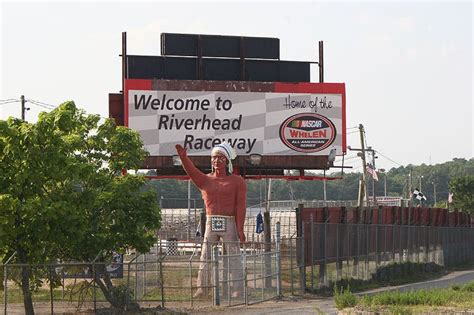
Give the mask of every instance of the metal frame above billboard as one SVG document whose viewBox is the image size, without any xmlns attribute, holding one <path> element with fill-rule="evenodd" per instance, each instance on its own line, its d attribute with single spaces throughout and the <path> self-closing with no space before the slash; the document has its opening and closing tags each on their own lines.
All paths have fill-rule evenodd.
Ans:
<svg viewBox="0 0 474 315">
<path fill-rule="evenodd" d="M 337 156 L 346 153 L 345 83 L 286 83 L 270 82 L 257 84 L 250 82 L 239 82 L 235 85 L 231 82 L 213 81 L 154 80 L 128 79 L 125 83 L 124 115 L 125 125 L 139 132 L 145 147 L 150 153 L 151 157 L 148 161 L 148 167 L 153 168 L 171 163 L 171 156 L 175 155 L 175 145 L 179 143 L 185 146 L 192 157 L 208 159 L 212 147 L 223 141 L 227 141 L 234 145 L 240 157 L 247 157 L 253 154 L 262 155 L 267 162 L 262 168 L 285 169 L 299 168 L 327 169 L 327 157 L 331 150 L 336 150 Z M 160 160 L 160 166 L 149 162 Z M 273 164 L 267 164 L 271 160 Z"/>
</svg>

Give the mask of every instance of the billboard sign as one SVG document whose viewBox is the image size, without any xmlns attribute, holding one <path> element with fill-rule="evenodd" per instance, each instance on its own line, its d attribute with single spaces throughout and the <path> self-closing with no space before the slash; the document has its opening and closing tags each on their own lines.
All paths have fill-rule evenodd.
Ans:
<svg viewBox="0 0 474 315">
<path fill-rule="evenodd" d="M 176 154 L 175 145 L 179 143 L 188 149 L 189 155 L 208 155 L 213 146 L 225 141 L 230 143 L 237 151 L 238 155 L 260 154 L 277 156 L 300 155 L 328 155 L 333 147 L 339 155 L 345 152 L 345 84 L 305 83 L 315 91 L 304 92 L 300 88 L 296 91 L 278 91 L 278 84 L 273 92 L 188 91 L 162 90 L 152 89 L 152 80 L 126 80 L 125 124 L 138 132 L 151 156 L 170 156 Z M 290 86 L 300 87 L 297 83 Z"/>
<path fill-rule="evenodd" d="M 91 268 L 89 263 L 85 263 L 82 267 L 79 263 L 75 266 L 63 267 L 56 268 L 56 272 L 62 276 L 62 278 L 93 278 L 93 271 Z M 112 252 L 112 262 L 106 266 L 106 270 L 109 275 L 110 279 L 123 278 L 124 260 L 124 255 L 116 252 Z M 104 277 L 101 274 L 100 277 Z"/>
<path fill-rule="evenodd" d="M 377 205 L 388 206 L 398 206 L 398 207 L 402 206 L 402 197 L 396 197 L 380 196 L 376 196 L 376 199 Z M 373 199 L 368 198 L 371 200 Z"/>
</svg>

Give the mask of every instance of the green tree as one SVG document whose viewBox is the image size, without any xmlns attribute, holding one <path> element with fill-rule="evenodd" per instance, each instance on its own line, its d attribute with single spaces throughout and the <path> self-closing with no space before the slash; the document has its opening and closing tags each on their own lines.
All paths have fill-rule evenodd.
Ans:
<svg viewBox="0 0 474 315">
<path fill-rule="evenodd" d="M 453 203 L 454 207 L 462 210 L 469 213 L 474 214 L 474 175 L 464 176 L 456 177 L 451 180 L 449 184 L 450 189 L 453 194 Z"/>
<path fill-rule="evenodd" d="M 91 261 L 98 257 L 97 262 L 106 262 L 112 251 L 123 251 L 131 247 L 145 253 L 154 242 L 154 235 L 160 224 L 160 215 L 155 192 L 144 188 L 146 180 L 142 176 L 130 175 L 120 176 L 122 170 L 139 168 L 146 154 L 138 134 L 124 127 L 116 127 L 111 119 L 100 124 L 98 115 L 87 115 L 76 107 L 74 102 L 66 102 L 51 112 L 40 114 L 37 123 L 32 124 L 13 118 L 0 122 L 0 256 L 4 260 L 13 255 L 16 263 L 25 264 L 18 278 L 12 279 L 20 283 L 26 314 L 34 314 L 30 292 L 42 284 L 45 274 L 36 268 L 32 269 L 27 265 L 71 260 Z M 99 264 L 95 280 L 110 303 L 115 307 L 120 307 L 120 290 L 114 289 L 103 264 Z"/>
</svg>

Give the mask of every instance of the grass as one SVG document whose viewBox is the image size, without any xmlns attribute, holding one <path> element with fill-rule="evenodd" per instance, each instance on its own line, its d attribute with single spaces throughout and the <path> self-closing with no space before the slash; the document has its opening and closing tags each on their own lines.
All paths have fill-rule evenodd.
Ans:
<svg viewBox="0 0 474 315">
<path fill-rule="evenodd" d="M 350 287 L 348 286 L 345 290 L 341 287 L 340 291 L 336 285 L 334 287 L 334 298 L 336 306 L 336 308 L 340 310 L 345 308 L 354 307 L 357 303 L 357 297 L 350 291 Z"/>
<path fill-rule="evenodd" d="M 373 295 L 368 295 L 357 297 L 351 292 L 349 286 L 345 289 L 339 289 L 334 285 L 334 294 L 336 307 L 340 310 L 356 306 L 359 311 L 368 311 L 395 314 L 413 314 L 423 312 L 431 312 L 447 310 L 453 311 L 470 310 L 474 310 L 474 281 L 462 285 L 455 285 L 446 289 L 438 289 L 411 291 L 407 292 L 389 291 Z"/>
<path fill-rule="evenodd" d="M 93 295 L 93 291 L 92 286 L 89 286 L 87 281 L 81 280 L 76 281 L 78 282 L 65 285 L 64 290 L 60 287 L 53 288 L 53 299 L 56 301 L 71 301 L 77 303 L 82 299 L 86 301 L 92 301 Z M 8 291 L 8 303 L 23 303 L 23 295 L 21 290 L 17 285 L 9 284 Z M 33 302 L 46 302 L 50 301 L 50 289 L 46 286 L 32 292 L 32 296 Z M 97 301 L 105 301 L 105 298 L 99 288 L 96 288 L 96 297 Z M 118 279 L 113 281 L 115 285 L 125 284 L 127 279 Z M 4 291 L 0 295 L 3 301 L 4 295 L 3 297 Z"/>
<path fill-rule="evenodd" d="M 329 287 L 314 290 L 310 293 L 327 296 L 335 294 L 334 287 L 336 288 L 342 304 L 350 305 L 352 300 L 351 293 L 391 285 L 397 285 L 422 281 L 438 277 L 446 273 L 446 268 L 430 263 L 407 263 L 399 264 L 395 263 L 379 267 L 372 275 L 370 280 L 363 280 L 351 278 L 345 278 L 341 280 L 329 282 Z M 191 290 L 190 268 L 188 263 L 171 262 L 163 265 L 164 294 L 166 301 L 189 301 L 195 289 L 198 270 L 198 264 L 192 264 L 192 282 L 193 290 Z M 283 260 L 282 265 L 282 281 L 284 294 L 299 294 L 299 270 L 294 262 L 290 265 L 288 260 Z M 155 270 L 147 270 L 146 275 L 146 293 L 141 299 L 145 301 L 162 300 L 161 291 L 159 287 L 159 273 Z M 75 288 L 71 284 L 64 287 L 64 300 L 77 303 L 81 300 L 79 292 L 81 281 L 77 282 Z M 8 303 L 22 303 L 22 293 L 17 286 L 11 285 L 8 290 Z M 33 294 L 33 301 L 38 302 L 49 302 L 50 294 L 48 287 L 43 287 Z M 249 299 L 259 299 L 262 295 L 260 280 L 257 280 L 257 288 L 252 288 L 254 281 L 249 280 Z M 142 287 L 144 279 L 141 270 L 136 273 L 132 271 L 130 277 L 130 286 L 134 286 L 137 279 L 138 288 Z M 63 298 L 63 292 L 61 287 L 53 290 L 54 300 L 60 302 Z M 459 286 L 451 290 L 458 292 L 471 292 L 474 288 L 474 284 L 470 284 L 469 289 Z M 313 283 L 316 287 L 319 283 L 318 266 L 314 266 Z M 327 264 L 327 274 L 335 275 L 336 263 Z M 87 301 L 92 301 L 92 289 L 90 289 L 81 297 Z M 127 275 L 122 279 L 115 279 L 114 284 L 127 284 Z M 307 272 L 306 282 L 307 288 L 311 288 L 311 273 Z M 98 301 L 105 301 L 100 288 L 96 292 Z M 271 296 L 275 289 L 264 290 L 263 297 Z M 352 266 L 348 264 L 345 268 L 348 272 L 342 272 L 341 276 L 348 276 Z M 386 307 L 402 310 L 404 306 L 392 304 Z M 260 265 L 257 265 L 256 274 L 260 272 Z M 0 289 L 0 297 L 3 301 L 3 293 Z M 374 264 L 370 269 L 375 271 L 375 263 L 370 262 Z M 293 282 L 293 290 L 289 289 Z M 252 274 L 255 270 L 249 269 Z M 289 269 L 293 266 L 293 272 Z M 463 268 L 455 268 L 458 270 Z"/>
<path fill-rule="evenodd" d="M 335 290 L 335 301 L 337 309 L 342 309 L 355 306 L 358 311 L 367 311 L 380 313 L 401 314 L 414 314 L 418 313 L 447 311 L 451 312 L 469 310 L 474 310 L 474 281 L 462 285 L 455 285 L 450 288 L 412 291 L 407 292 L 389 291 L 373 295 L 367 295 L 359 297 L 354 296 L 347 287 L 346 291 Z"/>
</svg>

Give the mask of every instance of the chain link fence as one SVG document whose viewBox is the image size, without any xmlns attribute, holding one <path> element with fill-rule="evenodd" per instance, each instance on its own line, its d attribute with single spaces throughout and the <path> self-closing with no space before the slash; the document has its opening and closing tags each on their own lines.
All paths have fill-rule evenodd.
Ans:
<svg viewBox="0 0 474 315">
<path fill-rule="evenodd" d="M 410 262 L 415 263 L 433 263 L 438 265 L 447 266 L 474 263 L 474 228 L 470 227 L 411 226 L 397 225 L 349 224 L 317 223 L 305 222 L 303 225 L 302 238 L 305 244 L 301 248 L 301 256 L 305 263 L 304 275 L 300 285 L 312 290 L 327 286 L 339 280 L 352 278 L 364 280 L 369 280 L 376 274 L 379 268 L 390 264 Z"/>
<path fill-rule="evenodd" d="M 240 253 L 232 255 L 226 252 L 227 243 L 211 244 L 213 254 L 210 260 L 200 260 L 200 254 L 203 243 L 170 241 L 160 240 L 149 253 L 138 255 L 125 255 L 125 262 L 117 262 L 107 268 L 121 271 L 110 279 L 113 286 L 125 292 L 123 303 L 128 306 L 137 305 L 144 307 L 164 307 L 182 309 L 193 307 L 248 305 L 271 299 L 281 295 L 281 283 L 280 228 L 276 227 L 275 243 L 266 245 L 262 243 L 250 242 L 241 245 Z M 11 279 L 18 279 L 25 267 L 40 275 L 42 282 L 33 293 L 32 297 L 35 311 L 41 313 L 74 312 L 89 310 L 95 312 L 99 309 L 110 306 L 97 281 L 93 280 L 99 271 L 104 268 L 104 263 L 91 262 L 87 263 L 22 265 L 15 263 L 14 259 L 6 264 L 0 265 L 3 277 L 1 313 L 6 314 L 23 314 L 23 299 L 20 286 Z M 205 295 L 194 297 L 197 287 L 197 277 L 201 263 L 205 265 L 204 269 L 209 277 L 209 283 L 204 287 Z M 238 296 L 234 296 L 232 288 L 240 284 L 243 288 Z M 240 270 L 235 270 L 234 260 L 238 260 Z"/>
<path fill-rule="evenodd" d="M 123 261 L 108 266 L 116 275 L 110 280 L 114 286 L 130 293 L 124 303 L 131 305 L 136 303 L 143 307 L 164 307 L 176 309 L 198 308 L 218 305 L 227 306 L 252 304 L 282 296 L 295 296 L 326 287 L 341 279 L 354 278 L 364 280 L 370 280 L 381 267 L 394 263 L 412 262 L 417 263 L 433 263 L 446 266 L 474 262 L 474 227 L 458 227 L 304 222 L 299 236 L 285 231 L 284 224 L 276 222 L 272 231 L 272 242 L 266 245 L 261 239 L 256 241 L 249 237 L 247 243 L 240 245 L 240 254 L 232 255 L 225 252 L 226 243 L 213 244 L 213 254 L 210 260 L 201 261 L 202 239 L 189 240 L 176 238 L 169 240 L 161 238 L 148 253 L 139 255 L 125 255 Z M 6 314 L 23 314 L 23 309 L 21 288 L 11 279 L 18 279 L 24 267 L 35 269 L 43 282 L 33 294 L 34 309 L 41 313 L 91 311 L 110 306 L 93 277 L 104 267 L 103 263 L 41 264 L 31 266 L 16 264 L 14 258 L 0 266 L 3 276 L 1 313 Z M 209 280 L 204 288 L 205 295 L 195 297 L 199 267 L 204 263 Z M 233 287 L 240 283 L 243 287 L 243 295 L 232 296 Z M 235 272 L 235 267 L 230 261 L 235 259 L 240 261 L 242 270 Z"/>
<path fill-rule="evenodd" d="M 353 201 L 337 200 L 333 201 L 311 200 L 302 201 L 292 200 L 279 200 L 254 204 L 247 208 L 244 229 L 247 240 L 254 242 L 263 242 L 263 234 L 256 234 L 256 217 L 258 213 L 263 213 L 268 209 L 270 213 L 271 222 L 271 226 L 274 227 L 276 222 L 280 222 L 282 237 L 290 238 L 296 235 L 296 214 L 295 209 L 300 205 L 311 208 L 320 207 L 346 207 L 355 206 L 357 202 Z M 202 235 L 201 227 L 204 213 L 204 205 L 202 199 L 161 198 L 160 201 L 161 215 L 162 213 L 161 230 L 157 233 L 159 238 L 165 240 L 188 240 L 197 241 L 197 234 Z"/>
</svg>

